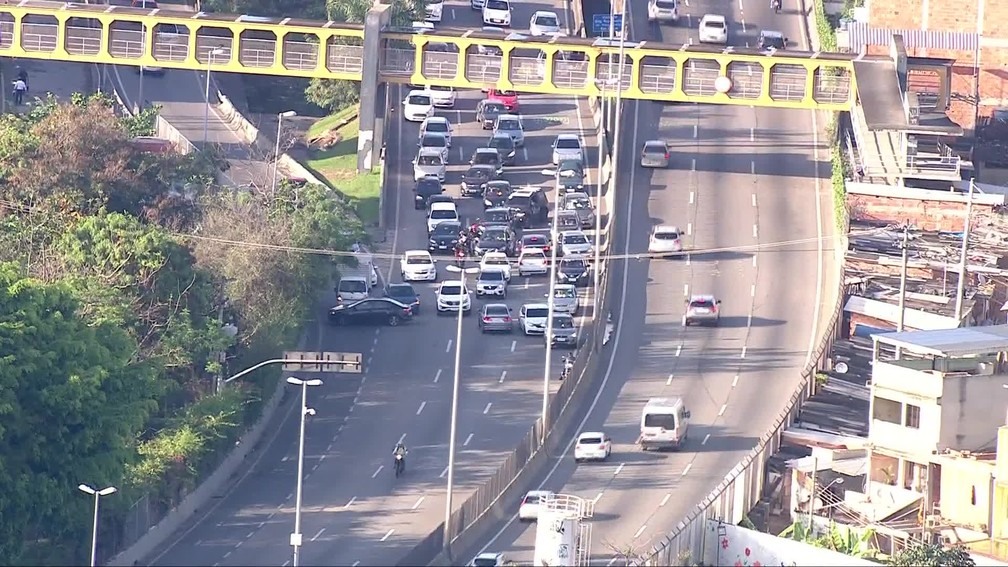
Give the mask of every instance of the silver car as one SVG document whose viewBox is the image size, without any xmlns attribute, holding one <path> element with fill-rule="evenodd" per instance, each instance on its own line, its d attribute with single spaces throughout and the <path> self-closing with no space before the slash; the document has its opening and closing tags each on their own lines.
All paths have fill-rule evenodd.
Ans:
<svg viewBox="0 0 1008 567">
<path fill-rule="evenodd" d="M 686 326 L 694 324 L 706 324 L 717 325 L 719 322 L 721 301 L 712 295 L 693 295 L 687 301 L 687 307 L 685 321 Z"/>
<path fill-rule="evenodd" d="M 584 254 L 588 254 L 592 253 L 593 247 L 592 241 L 580 230 L 568 230 L 560 233 L 558 238 L 559 252 L 564 256 Z"/>
<path fill-rule="evenodd" d="M 523 147 L 525 142 L 525 136 L 523 123 L 519 115 L 512 114 L 504 114 L 497 117 L 494 129 L 494 134 L 508 134 L 512 139 L 516 147 Z"/>
<path fill-rule="evenodd" d="M 512 314 L 510 309 L 506 304 L 500 303 L 487 303 L 481 310 L 478 322 L 479 327 L 482 333 L 497 332 L 512 333 L 514 329 L 514 324 Z"/>
<path fill-rule="evenodd" d="M 574 319 L 570 314 L 564 313 L 554 313 L 552 321 L 551 338 L 550 342 L 554 347 L 562 346 L 570 348 L 576 348 L 578 340 L 577 335 L 577 331 Z"/>
<path fill-rule="evenodd" d="M 578 215 L 574 212 L 563 210 L 556 212 L 557 230 L 561 232 L 568 231 L 576 231 L 581 229 L 581 221 Z"/>
<path fill-rule="evenodd" d="M 670 151 L 668 146 L 664 141 L 658 140 L 650 140 L 645 142 L 642 149 L 640 161 L 641 167 L 662 168 L 668 167 L 670 159 Z"/>
<path fill-rule="evenodd" d="M 575 134 L 559 134 L 553 143 L 552 158 L 552 164 L 558 164 L 561 160 L 568 159 L 575 159 L 585 162 L 585 153 L 579 136 Z"/>
<path fill-rule="evenodd" d="M 590 229 L 594 228 L 596 221 L 595 213 L 590 198 L 587 193 L 581 192 L 572 192 L 564 195 L 561 204 L 561 210 L 575 213 L 578 217 L 580 221 L 582 229 Z"/>
<path fill-rule="evenodd" d="M 440 181 L 444 182 L 446 174 L 446 163 L 441 150 L 427 147 L 419 150 L 418 154 L 413 163 L 414 179 L 419 180 L 429 176 L 436 176 Z"/>
<path fill-rule="evenodd" d="M 554 289 L 553 301 L 554 311 L 559 312 L 568 313 L 572 315 L 576 314 L 579 304 L 576 286 L 569 284 L 555 284 Z M 544 296 L 548 299 L 549 293 Z"/>
</svg>

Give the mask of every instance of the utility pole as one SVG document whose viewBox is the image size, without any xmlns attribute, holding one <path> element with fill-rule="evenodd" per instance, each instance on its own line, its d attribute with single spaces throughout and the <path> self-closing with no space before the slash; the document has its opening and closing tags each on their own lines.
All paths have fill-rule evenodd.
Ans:
<svg viewBox="0 0 1008 567">
<path fill-rule="evenodd" d="M 975 182 L 971 177 L 968 194 L 966 212 L 964 223 L 958 278 L 957 293 L 955 308 L 955 316 L 957 324 L 961 323 L 963 316 L 963 303 L 967 273 L 967 267 L 968 245 L 971 226 L 971 220 Z"/>
<path fill-rule="evenodd" d="M 909 238 L 909 222 L 903 225 L 903 234 L 901 246 L 902 252 L 899 303 L 898 307 L 899 311 L 897 331 L 901 333 L 904 329 L 905 317 L 905 307 L 908 264 Z"/>
</svg>

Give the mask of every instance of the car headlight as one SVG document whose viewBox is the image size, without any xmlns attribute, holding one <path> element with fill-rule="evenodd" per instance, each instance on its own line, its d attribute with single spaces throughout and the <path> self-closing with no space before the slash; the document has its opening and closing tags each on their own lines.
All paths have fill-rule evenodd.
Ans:
<svg viewBox="0 0 1008 567">
<path fill-rule="evenodd" d="M 493 203 L 490 201 L 486 199 L 484 199 L 484 204 L 487 208 L 488 207 L 492 206 Z"/>
<path fill-rule="evenodd" d="M 430 239 L 429 241 L 429 245 L 434 246 L 438 245 L 437 244 L 437 243 L 434 239 Z"/>
</svg>

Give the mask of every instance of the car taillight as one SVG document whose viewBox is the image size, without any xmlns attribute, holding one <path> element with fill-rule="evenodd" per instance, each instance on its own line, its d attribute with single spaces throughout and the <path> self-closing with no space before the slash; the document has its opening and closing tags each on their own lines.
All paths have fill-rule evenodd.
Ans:
<svg viewBox="0 0 1008 567">
<path fill-rule="evenodd" d="M 491 317 L 487 316 L 485 317 L 483 317 L 483 321 L 485 322 L 489 322 L 493 319 Z"/>
<path fill-rule="evenodd" d="M 667 152 L 665 154 L 665 159 L 669 159 L 670 158 L 670 154 L 671 153 Z"/>
<path fill-rule="evenodd" d="M 507 322 L 511 322 L 512 320 L 510 316 L 506 316 L 505 318 L 504 316 L 504 321 Z"/>
<path fill-rule="evenodd" d="M 605 449 L 605 445 L 606 444 L 602 443 L 597 447 L 600 449 Z"/>
</svg>

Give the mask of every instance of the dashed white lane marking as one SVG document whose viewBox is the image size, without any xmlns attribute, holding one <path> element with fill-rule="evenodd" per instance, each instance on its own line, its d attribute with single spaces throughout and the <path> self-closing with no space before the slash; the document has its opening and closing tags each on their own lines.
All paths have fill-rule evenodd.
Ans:
<svg viewBox="0 0 1008 567">
<path fill-rule="evenodd" d="M 251 538 L 255 533 L 255 531 L 250 531 L 246 536 L 245 538 L 246 540 Z"/>
<path fill-rule="evenodd" d="M 633 540 L 639 538 L 646 528 L 646 525 L 642 525 L 633 536 Z"/>
<path fill-rule="evenodd" d="M 444 478 L 446 475 L 448 471 L 448 467 L 446 466 L 443 470 L 439 476 L 439 478 Z"/>
<path fill-rule="evenodd" d="M 688 223 L 687 228 L 687 235 L 692 235 L 693 229 L 692 223 Z"/>
<path fill-rule="evenodd" d="M 689 203 L 690 205 L 694 204 L 695 200 L 695 192 L 691 191 L 689 194 Z"/>
<path fill-rule="evenodd" d="M 680 355 L 682 351 L 682 345 L 677 345 L 676 351 L 675 354 L 676 357 L 680 356 Z"/>
<path fill-rule="evenodd" d="M 747 328 L 752 326 L 752 322 L 753 316 L 751 312 L 747 317 Z"/>
<path fill-rule="evenodd" d="M 666 385 L 671 385 L 672 382 L 674 377 L 674 374 L 669 374 L 668 379 L 667 377 Z"/>
<path fill-rule="evenodd" d="M 605 492 L 599 492 L 593 500 L 593 504 L 594 503 L 597 505 L 598 502 L 602 497 L 604 493 Z"/>
<path fill-rule="evenodd" d="M 696 138 L 698 137 L 698 126 L 699 125 L 695 124 L 693 126 L 693 137 Z"/>
<path fill-rule="evenodd" d="M 434 377 L 433 383 L 438 383 L 443 371 L 442 369 L 438 369 Z"/>
<path fill-rule="evenodd" d="M 755 268 L 757 265 L 757 255 L 755 254 L 753 254 L 752 259 L 752 266 Z"/>
<path fill-rule="evenodd" d="M 283 564 L 282 567 L 288 567 L 286 566 L 290 565 L 290 560 L 286 560 Z"/>
<path fill-rule="evenodd" d="M 503 370 L 499 379 L 499 383 L 503 383 L 505 380 L 507 375 L 507 371 L 505 369 L 504 372 Z"/>
<path fill-rule="evenodd" d="M 756 288 L 755 284 L 751 284 L 751 297 L 755 297 L 756 289 Z"/>
<path fill-rule="evenodd" d="M 694 158 L 692 158 L 691 163 L 691 171 L 696 171 L 696 159 Z"/>
<path fill-rule="evenodd" d="M 706 434 L 701 443 L 701 445 L 706 445 L 711 436 L 709 433 L 707 434 Z"/>
<path fill-rule="evenodd" d="M 425 498 L 424 496 L 420 496 L 418 500 L 416 502 L 412 507 L 411 509 L 413 510 L 417 510 L 420 506 L 424 500 Z"/>
<path fill-rule="evenodd" d="M 484 416 L 485 415 L 488 414 L 491 408 L 492 404 L 492 402 L 488 402 L 485 407 L 483 411 Z"/>
<path fill-rule="evenodd" d="M 528 151 L 527 146 L 523 146 L 522 149 L 523 159 L 527 162 L 529 158 L 528 155 Z"/>
<path fill-rule="evenodd" d="M 350 566 L 353 567 L 357 567 L 359 566 L 361 562 L 360 561 L 356 561 Z"/>
<path fill-rule="evenodd" d="M 510 352 L 514 353 L 516 349 L 517 345 L 517 341 L 515 340 L 513 340 L 511 345 Z"/>
<path fill-rule="evenodd" d="M 684 297 L 688 297 L 689 295 L 689 286 L 688 284 L 684 284 Z"/>
<path fill-rule="evenodd" d="M 325 529 L 326 528 L 321 528 L 311 539 L 310 541 L 315 541 L 324 533 Z"/>
<path fill-rule="evenodd" d="M 723 404 L 720 409 L 718 415 L 719 417 L 724 415 L 724 412 L 725 414 L 727 408 L 727 404 Z"/>
<path fill-rule="evenodd" d="M 422 401 L 424 402 L 421 402 L 417 411 L 416 410 L 416 415 L 418 415 L 419 416 L 422 412 L 426 405 L 426 401 Z"/>
<path fill-rule="evenodd" d="M 755 193 L 754 192 L 751 196 L 751 198 L 752 206 L 755 207 L 757 206 L 757 198 Z"/>
<path fill-rule="evenodd" d="M 752 233 L 754 238 L 758 238 L 758 228 L 757 224 L 754 223 L 752 227 Z"/>
<path fill-rule="evenodd" d="M 738 383 L 739 379 L 739 374 L 736 374 L 734 377 L 732 384 L 732 388 L 736 387 Z"/>
<path fill-rule="evenodd" d="M 751 161 L 751 174 L 754 175 L 755 175 L 755 162 L 753 161 Z"/>
<path fill-rule="evenodd" d="M 288 500 L 292 499 L 294 495 L 293 493 L 289 493 L 286 498 L 286 500 Z"/>
<path fill-rule="evenodd" d="M 356 497 L 354 495 L 344 506 L 345 510 L 346 509 L 350 508 L 352 504 L 356 501 Z"/>
<path fill-rule="evenodd" d="M 526 279 L 523 286 L 525 290 L 528 290 L 530 287 L 530 280 L 531 279 L 527 278 Z"/>
<path fill-rule="evenodd" d="M 755 132 L 754 128 L 751 127 L 750 130 L 750 141 L 754 141 L 755 139 Z"/>
<path fill-rule="evenodd" d="M 621 463 L 614 472 L 614 476 L 619 474 L 623 469 L 625 465 L 625 463 Z"/>
<path fill-rule="evenodd" d="M 453 339 L 449 339 L 447 343 L 447 344 L 445 352 L 447 353 L 451 352 L 451 350 L 453 343 Z"/>
<path fill-rule="evenodd" d="M 377 469 L 371 476 L 372 479 L 376 478 L 380 473 L 383 469 L 383 465 L 379 465 L 379 467 Z"/>
<path fill-rule="evenodd" d="M 607 564 L 606 563 L 607 567 L 610 567 L 616 563 L 620 558 L 617 556 L 615 557 L 613 557 Z"/>
<path fill-rule="evenodd" d="M 663 498 L 659 505 L 659 507 L 661 507 L 667 504 L 671 497 L 671 493 L 667 493 Z"/>
<path fill-rule="evenodd" d="M 686 257 L 686 266 L 690 266 L 691 261 L 691 257 L 690 254 L 687 254 Z"/>
<path fill-rule="evenodd" d="M 231 555 L 233 550 L 231 551 L 229 551 L 224 554 L 223 558 L 227 558 Z"/>
<path fill-rule="evenodd" d="M 373 340 L 373 345 L 377 345 L 379 341 L 379 337 L 377 335 Z"/>
<path fill-rule="evenodd" d="M 681 474 L 681 476 L 686 476 L 691 469 L 693 463 L 691 462 L 685 467 Z"/>
<path fill-rule="evenodd" d="M 747 351 L 747 346 L 743 346 L 742 349 L 741 353 L 740 358 L 744 359 L 746 355 Z"/>
<path fill-rule="evenodd" d="M 386 541 L 394 532 L 394 529 L 390 529 L 380 540 L 382 542 Z"/>
<path fill-rule="evenodd" d="M 463 443 L 463 446 L 468 446 L 474 436 L 474 434 L 473 433 L 469 433 L 467 437 Z"/>
</svg>

